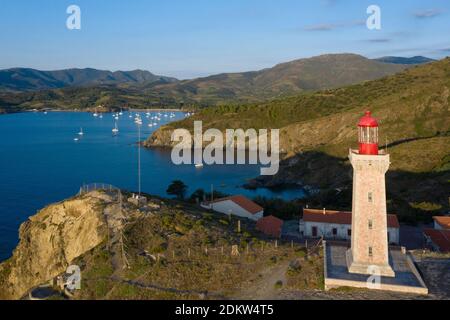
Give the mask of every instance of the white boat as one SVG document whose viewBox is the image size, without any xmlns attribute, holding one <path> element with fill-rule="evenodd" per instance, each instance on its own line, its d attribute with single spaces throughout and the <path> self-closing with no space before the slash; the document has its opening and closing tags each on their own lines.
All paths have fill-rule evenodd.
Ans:
<svg viewBox="0 0 450 320">
<path fill-rule="evenodd" d="M 103 118 L 103 115 L 101 114 L 100 113 L 99 118 Z"/>
<path fill-rule="evenodd" d="M 84 129 L 80 128 L 80 133 L 79 131 L 78 135 L 83 136 L 84 135 L 83 130 Z"/>
<path fill-rule="evenodd" d="M 74 138 L 74 141 L 79 141 L 79 138 Z"/>
<path fill-rule="evenodd" d="M 119 131 L 118 126 L 117 128 L 117 123 L 116 121 L 115 126 L 112 130 L 113 135 L 117 135 Z"/>
<path fill-rule="evenodd" d="M 195 163 L 195 168 L 203 168 L 203 164 L 201 163 L 197 163 L 196 165 Z"/>
<path fill-rule="evenodd" d="M 154 124 L 150 123 L 149 122 L 148 127 L 153 127 L 153 125 Z"/>
<path fill-rule="evenodd" d="M 140 117 L 136 117 L 134 122 L 137 124 L 142 125 L 142 119 Z"/>
<path fill-rule="evenodd" d="M 98 113 L 96 112 L 94 112 L 93 115 L 94 117 L 98 117 Z"/>
</svg>

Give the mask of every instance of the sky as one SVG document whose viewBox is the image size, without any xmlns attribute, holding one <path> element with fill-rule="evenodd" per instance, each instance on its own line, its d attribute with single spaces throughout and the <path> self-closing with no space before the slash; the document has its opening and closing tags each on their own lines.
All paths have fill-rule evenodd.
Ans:
<svg viewBox="0 0 450 320">
<path fill-rule="evenodd" d="M 158 74 L 185 79 L 226 72 L 238 72 L 264 69 L 280 63 L 327 53 L 356 53 L 372 58 L 390 55 L 401 56 L 422 55 L 438 59 L 450 55 L 450 0 L 288 0 L 126 0 L 1 0 L 0 11 L 0 69 L 15 67 L 26 67 L 44 70 L 88 67 L 112 71 L 142 69 Z M 381 12 L 381 30 L 369 30 L 366 25 L 368 5 L 379 5 Z M 77 5 L 81 11 L 81 30 L 69 30 L 65 24 L 70 15 L 66 11 L 70 5 Z"/>
</svg>

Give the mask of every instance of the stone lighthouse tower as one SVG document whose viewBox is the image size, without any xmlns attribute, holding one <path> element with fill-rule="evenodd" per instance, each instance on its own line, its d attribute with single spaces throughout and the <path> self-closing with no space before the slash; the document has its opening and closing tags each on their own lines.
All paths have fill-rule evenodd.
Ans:
<svg viewBox="0 0 450 320">
<path fill-rule="evenodd" d="M 389 168 L 390 162 L 389 154 L 378 150 L 378 123 L 368 110 L 358 123 L 358 134 L 359 150 L 350 150 L 349 158 L 353 168 L 352 224 L 351 247 L 347 252 L 347 264 L 349 273 L 368 274 L 379 273 L 380 275 L 394 277 L 395 274 L 389 263 L 389 255 L 387 225 L 385 174 Z"/>
</svg>

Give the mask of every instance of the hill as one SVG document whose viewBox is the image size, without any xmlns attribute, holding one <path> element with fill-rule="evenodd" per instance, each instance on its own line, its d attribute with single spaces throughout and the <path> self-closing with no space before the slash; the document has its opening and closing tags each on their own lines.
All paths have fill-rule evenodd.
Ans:
<svg viewBox="0 0 450 320">
<path fill-rule="evenodd" d="M 239 73 L 226 73 L 203 78 L 183 81 L 166 85 L 157 85 L 154 89 L 159 91 L 161 97 L 176 97 L 179 102 L 198 103 L 203 105 L 214 104 L 220 104 L 232 102 L 255 102 L 290 95 L 301 92 L 334 88 L 380 78 L 401 71 L 408 66 L 388 64 L 371 60 L 359 55 L 351 54 L 329 54 L 310 58 L 302 59 L 276 65 L 271 68 L 258 71 Z"/>
<path fill-rule="evenodd" d="M 139 70 L 129 71 L 118 71 L 114 72 L 94 69 L 90 68 L 82 69 L 69 69 L 53 71 L 43 71 L 26 68 L 11 68 L 13 69 L 0 70 L 0 90 L 16 92 L 44 90 L 62 88 L 72 86 L 78 87 L 81 86 L 89 86 L 109 84 L 110 85 L 114 84 L 131 83 L 135 84 L 157 82 L 172 82 L 177 80 L 169 77 L 158 76 L 146 71 Z"/>
<path fill-rule="evenodd" d="M 351 192 L 345 192 L 336 197 L 333 190 L 351 190 L 351 169 L 346 159 L 349 147 L 356 147 L 357 132 L 356 123 L 366 109 L 370 109 L 380 122 L 380 144 L 388 144 L 392 165 L 388 175 L 389 209 L 393 212 L 399 213 L 404 222 L 429 221 L 432 214 L 443 213 L 449 210 L 448 195 L 450 176 L 449 132 L 450 128 L 450 58 L 436 62 L 414 67 L 395 75 L 342 88 L 302 94 L 297 96 L 261 103 L 206 108 L 191 118 L 162 127 L 147 140 L 146 146 L 171 146 L 170 135 L 174 128 L 192 129 L 194 120 L 203 120 L 203 128 L 217 128 L 221 130 L 228 128 L 280 128 L 280 147 L 285 159 L 279 173 L 273 177 L 262 177 L 250 183 L 248 187 L 280 187 L 294 184 L 307 185 L 322 189 L 328 200 L 323 198 L 322 204 L 347 209 L 350 202 Z"/>
<path fill-rule="evenodd" d="M 379 58 L 373 60 L 386 63 L 399 64 L 407 65 L 416 64 L 422 64 L 431 62 L 436 61 L 436 60 L 421 56 L 416 56 L 408 58 L 407 57 L 403 57 L 385 56 L 387 57 L 383 57 Z"/>
<path fill-rule="evenodd" d="M 203 78 L 181 81 L 154 76 L 148 73 L 131 75 L 103 73 L 94 72 L 92 77 L 85 73 L 71 80 L 71 87 L 62 87 L 70 81 L 64 76 L 42 76 L 46 81 L 36 76 L 33 81 L 13 82 L 0 78 L 0 87 L 12 87 L 16 86 L 34 88 L 49 86 L 57 89 L 18 93 L 0 93 L 0 112 L 13 112 L 26 109 L 54 108 L 61 109 L 86 109 L 102 104 L 114 109 L 129 106 L 134 108 L 163 107 L 200 107 L 247 102 L 259 102 L 303 92 L 310 92 L 321 89 L 333 88 L 379 78 L 396 73 L 410 66 L 390 64 L 374 61 L 355 54 L 335 54 L 297 60 L 277 65 L 272 68 L 251 72 L 221 74 Z M 79 88 L 79 84 L 90 85 Z"/>
</svg>

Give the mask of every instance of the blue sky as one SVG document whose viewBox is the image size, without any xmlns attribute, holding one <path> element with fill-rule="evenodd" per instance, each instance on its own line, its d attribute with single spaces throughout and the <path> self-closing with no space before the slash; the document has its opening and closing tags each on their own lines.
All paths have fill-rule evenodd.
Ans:
<svg viewBox="0 0 450 320">
<path fill-rule="evenodd" d="M 369 0 L 145 0 L 38 0 L 2 0 L 0 10 L 0 68 L 29 67 L 44 70 L 84 67 L 112 70 L 144 69 L 159 74 L 178 77 L 182 79 L 218 73 L 254 70 L 270 67 L 278 63 L 321 54 L 349 52 L 374 57 L 389 55 L 406 56 L 423 55 L 435 58 L 440 58 L 450 55 L 450 0 Z M 382 30 L 368 30 L 365 25 L 367 7 L 372 4 L 380 5 L 382 16 Z M 81 8 L 81 30 L 70 30 L 66 29 L 67 7 L 73 3 Z"/>
</svg>

